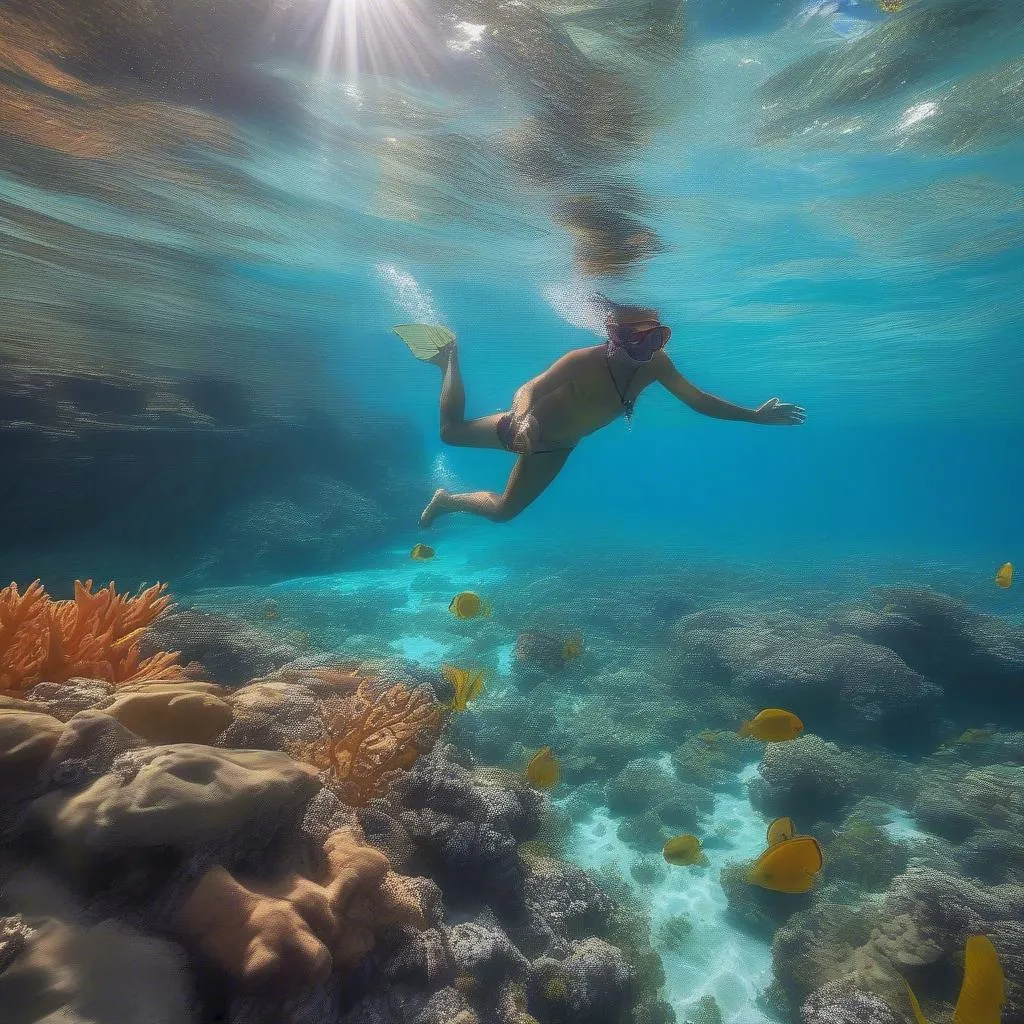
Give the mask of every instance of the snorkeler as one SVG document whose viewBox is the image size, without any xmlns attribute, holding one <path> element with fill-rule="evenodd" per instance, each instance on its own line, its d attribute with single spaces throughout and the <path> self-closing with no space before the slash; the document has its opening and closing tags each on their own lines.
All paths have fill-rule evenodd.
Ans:
<svg viewBox="0 0 1024 1024">
<path fill-rule="evenodd" d="M 655 381 L 695 411 L 714 418 L 768 425 L 796 425 L 804 423 L 805 409 L 773 398 L 754 410 L 737 406 L 698 389 L 678 371 L 664 350 L 672 332 L 653 309 L 616 304 L 600 296 L 606 312 L 606 342 L 568 352 L 543 373 L 518 388 L 509 411 L 469 420 L 465 419 L 465 395 L 454 334 L 444 328 L 421 325 L 405 325 L 394 329 L 417 357 L 440 367 L 443 373 L 440 403 L 440 436 L 445 443 L 463 447 L 504 449 L 519 456 L 502 494 L 489 491 L 454 493 L 439 488 L 421 515 L 421 525 L 429 527 L 438 516 L 454 512 L 466 512 L 498 522 L 510 521 L 531 504 L 555 479 L 578 442 L 623 415 L 630 419 L 638 396 Z"/>
</svg>

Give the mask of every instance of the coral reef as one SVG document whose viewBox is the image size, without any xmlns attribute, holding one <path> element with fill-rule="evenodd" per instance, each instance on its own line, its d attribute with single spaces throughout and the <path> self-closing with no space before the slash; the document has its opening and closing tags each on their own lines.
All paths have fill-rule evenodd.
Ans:
<svg viewBox="0 0 1024 1024">
<path fill-rule="evenodd" d="M 672 761 L 680 778 L 695 785 L 714 790 L 736 790 L 741 787 L 736 778 L 742 766 L 760 756 L 759 745 L 755 740 L 738 736 L 735 731 L 704 730 L 689 737 L 672 752 Z"/>
<path fill-rule="evenodd" d="M 345 802 L 353 806 L 364 806 L 373 799 L 385 795 L 390 785 L 437 741 L 441 725 L 441 712 L 432 692 L 423 687 L 411 689 L 399 683 L 382 690 L 373 680 L 353 675 L 327 680 L 340 689 L 355 684 L 355 691 L 345 701 L 344 709 L 334 713 L 325 724 L 325 735 L 321 740 L 310 742 L 296 741 L 287 748 L 292 755 L 325 771 L 330 785 Z"/>
<path fill-rule="evenodd" d="M 869 607 L 849 609 L 836 619 L 839 626 L 893 650 L 908 665 L 943 688 L 947 700 L 955 710 L 987 721 L 990 717 L 1007 725 L 1020 725 L 1024 720 L 1016 709 L 1006 705 L 1004 694 L 1024 684 L 1024 628 L 998 617 L 976 612 L 963 602 L 939 592 L 917 588 L 895 587 L 878 589 Z"/>
<path fill-rule="evenodd" d="M 854 987 L 848 982 L 839 981 L 828 983 L 810 995 L 803 1004 L 800 1011 L 803 1024 L 903 1024 L 905 1018 L 877 996 Z"/>
<path fill-rule="evenodd" d="M 91 581 L 75 581 L 73 600 L 53 602 L 37 579 L 22 594 L 14 582 L 0 591 L 0 689 L 19 694 L 42 682 L 61 684 L 75 677 L 97 678 L 118 686 L 142 680 L 177 680 L 183 678 L 177 653 L 158 652 L 144 658 L 140 652 L 139 638 L 171 603 L 164 584 L 157 584 L 133 596 L 118 595 L 113 584 L 93 594 Z"/>
<path fill-rule="evenodd" d="M 142 651 L 178 650 L 186 663 L 196 662 L 202 665 L 209 677 L 226 686 L 237 686 L 255 678 L 269 674 L 295 659 L 299 653 L 294 646 L 282 642 L 236 617 L 190 608 L 170 611 L 151 625 L 141 643 Z"/>
<path fill-rule="evenodd" d="M 947 1018 L 965 935 L 987 934 L 999 950 L 1010 982 L 1007 1021 L 1019 1014 L 1024 820 L 1019 735 L 982 722 L 942 724 L 948 743 L 925 758 L 904 759 L 935 731 L 928 724 L 903 743 L 895 731 L 916 706 L 932 723 L 943 707 L 919 661 L 894 667 L 876 633 L 858 637 L 868 611 L 827 619 L 815 612 L 708 611 L 690 614 L 673 635 L 672 619 L 692 601 L 659 610 L 659 644 L 678 634 L 694 646 L 642 656 L 620 641 L 630 622 L 594 599 L 595 615 L 607 615 L 606 633 L 586 618 L 587 663 L 569 677 L 513 662 L 501 701 L 447 717 L 436 669 L 376 655 L 372 618 L 391 624 L 385 599 L 324 599 L 340 625 L 320 608 L 317 634 L 343 637 L 340 653 L 303 652 L 288 639 L 317 596 L 283 589 L 280 594 L 249 590 L 222 602 L 232 614 L 189 609 L 153 622 L 142 644 L 183 650 L 191 675 L 218 682 L 68 678 L 40 680 L 0 704 L 0 763 L 5 767 L 0 842 L 17 857 L 46 848 L 46 867 L 72 881 L 87 906 L 83 929 L 105 920 L 179 941 L 191 955 L 181 976 L 207 1017 L 242 1024 L 305 1024 L 321 1018 L 356 1024 L 393 1020 L 410 1024 L 669 1024 L 661 953 L 685 960 L 702 948 L 703 919 L 694 909 L 665 919 L 653 937 L 643 904 L 680 879 L 721 884 L 733 925 L 771 942 L 776 978 L 763 1000 L 790 1021 L 894 1024 L 905 1011 L 901 975 L 910 978 L 931 1019 Z M 750 839 L 749 802 L 767 818 L 788 814 L 823 846 L 826 867 L 807 894 L 776 893 L 751 885 L 735 850 L 737 833 Z M 793 741 L 763 744 L 736 736 L 734 727 L 771 696 L 814 703 L 815 728 Z M 11 902 L 0 904 L 0 995 L 6 974 L 20 983 L 42 949 L 29 912 Z M 657 854 L 669 834 L 694 831 L 723 870 L 670 871 Z M 472 631 L 445 618 L 449 641 L 480 665 L 508 633 L 488 621 Z M 553 795 L 533 790 L 520 772 L 540 743 L 554 746 L 565 772 Z M 621 863 L 590 874 L 557 858 L 584 834 L 609 845 Z M 853 677 L 892 670 L 898 714 L 874 706 L 880 692 Z M 718 1003 L 671 993 L 689 1020 L 718 1021 Z M 812 640 L 825 634 L 843 639 L 811 665 Z M 755 633 L 764 643 L 762 664 L 739 654 Z M 534 629 L 524 608 L 510 609 L 516 628 Z M 654 607 L 656 595 L 634 582 L 638 602 Z M 874 721 L 881 744 L 859 746 Z M 781 664 L 788 643 L 795 654 L 789 677 Z M 509 768 L 482 766 L 481 751 Z M 702 665 L 706 700 L 692 674 Z M 850 654 L 845 670 L 829 659 Z"/>
<path fill-rule="evenodd" d="M 823 850 L 828 869 L 828 884 L 843 883 L 859 896 L 865 893 L 884 891 L 894 877 L 906 870 L 909 854 L 907 845 L 893 839 L 885 828 L 855 808 L 823 843 Z"/>
<path fill-rule="evenodd" d="M 831 733 L 853 742 L 885 742 L 897 749 L 919 750 L 935 742 L 943 696 L 940 688 L 906 664 L 894 651 L 853 636 L 832 632 L 822 623 L 793 616 L 763 620 L 747 614 L 728 615 L 715 619 L 703 612 L 681 619 L 676 628 L 684 655 L 683 668 L 687 674 L 697 672 L 717 686 L 745 696 L 756 705 L 793 708 L 812 729 L 828 721 Z"/>
<path fill-rule="evenodd" d="M 146 747 L 118 755 L 108 772 L 78 792 L 53 791 L 34 801 L 33 814 L 61 844 L 81 853 L 170 845 L 180 849 L 195 849 L 255 819 L 278 828 L 307 803 L 317 787 L 316 770 L 279 752 L 222 750 L 196 743 Z"/>
<path fill-rule="evenodd" d="M 47 1017 L 84 1024 L 197 1024 L 199 1017 L 185 950 L 173 942 L 147 934 L 114 917 L 93 921 L 80 901 L 51 877 L 34 868 L 22 866 L 3 874 L 3 903 L 14 916 L 1 920 L 0 932 L 12 946 L 12 937 L 18 937 L 13 952 L 0 956 L 0 1004 L 5 1024 L 31 1024 Z"/>
<path fill-rule="evenodd" d="M 178 743 L 209 744 L 229 726 L 233 719 L 232 707 L 219 695 L 224 691 L 211 684 L 183 682 L 171 684 L 152 684 L 138 685 L 129 692 L 121 692 L 104 711 L 139 737 L 155 744 Z"/>
<path fill-rule="evenodd" d="M 856 795 L 864 768 L 861 759 L 814 734 L 805 734 L 794 741 L 766 745 L 758 770 L 760 776 L 749 784 L 750 802 L 769 817 L 787 814 L 798 808 L 800 815 L 811 821 L 823 819 L 836 820 Z"/>
<path fill-rule="evenodd" d="M 333 833 L 326 841 L 327 878 L 319 885 L 295 873 L 270 882 L 241 882 L 220 866 L 209 868 L 178 912 L 178 931 L 187 942 L 245 986 L 280 995 L 324 982 L 333 968 L 353 969 L 374 946 L 378 934 L 391 927 L 402 925 L 424 929 L 428 925 L 410 882 L 393 873 L 385 855 L 365 845 L 358 830 L 351 827 Z"/>
</svg>

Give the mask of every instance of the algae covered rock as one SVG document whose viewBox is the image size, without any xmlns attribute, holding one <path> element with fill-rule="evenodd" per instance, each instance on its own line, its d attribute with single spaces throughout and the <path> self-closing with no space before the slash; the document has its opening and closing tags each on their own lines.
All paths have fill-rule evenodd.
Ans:
<svg viewBox="0 0 1024 1024">
<path fill-rule="evenodd" d="M 926 781 L 913 808 L 914 815 L 924 828 L 954 842 L 961 842 L 978 830 L 991 829 L 1006 831 L 1019 836 L 1024 830 L 1024 768 L 1015 765 L 998 764 L 962 772 L 954 765 L 947 768 L 933 767 L 926 777 Z"/>
<path fill-rule="evenodd" d="M 185 609 L 165 614 L 148 629 L 140 644 L 143 653 L 165 650 L 180 651 L 182 663 L 198 662 L 214 681 L 233 687 L 277 669 L 298 657 L 297 649 L 242 620 L 232 616 L 195 609 Z"/>
<path fill-rule="evenodd" d="M 116 759 L 127 752 L 145 746 L 145 741 L 102 710 L 84 710 L 69 719 L 50 758 L 47 768 L 55 787 L 69 787 L 83 784 L 108 773 Z"/>
<path fill-rule="evenodd" d="M 119 694 L 112 703 L 103 710 L 140 737 L 156 744 L 183 743 L 209 744 L 232 722 L 232 707 L 214 692 L 217 688 L 209 684 L 184 682 L 164 684 L 150 684 L 130 692 Z"/>
<path fill-rule="evenodd" d="M 38 683 L 30 692 L 31 701 L 41 704 L 41 709 L 63 721 L 67 721 L 76 714 L 82 711 L 105 707 L 112 703 L 114 690 L 112 684 L 101 680 L 72 678 L 61 684 L 46 682 Z"/>
<path fill-rule="evenodd" d="M 5 782 L 20 783 L 32 778 L 52 754 L 65 728 L 65 724 L 49 714 L 23 710 L 0 709 L 0 776 Z"/>
<path fill-rule="evenodd" d="M 880 589 L 874 598 L 882 610 L 859 631 L 895 651 L 906 663 L 941 686 L 955 710 L 1007 723 L 1023 723 L 1024 718 L 1015 705 L 1005 701 L 1005 693 L 1019 691 L 1024 682 L 1024 628 L 1004 618 L 977 612 L 963 602 L 942 593 L 921 588 L 896 587 Z"/>
<path fill-rule="evenodd" d="M 806 734 L 792 741 L 766 745 L 759 767 L 759 778 L 752 780 L 748 787 L 752 804 L 769 817 L 786 815 L 807 821 L 826 819 L 835 820 L 857 793 L 861 783 L 863 769 L 856 755 L 846 753 L 836 745 L 812 734 Z"/>
<path fill-rule="evenodd" d="M 458 973 L 472 978 L 475 984 L 488 991 L 494 991 L 511 979 L 524 980 L 531 964 L 515 946 L 496 921 L 492 921 L 470 921 L 455 925 L 449 932 L 449 943 L 453 960 Z"/>
<path fill-rule="evenodd" d="M 834 737 L 856 742 L 884 743 L 896 749 L 919 750 L 935 744 L 941 711 L 942 692 L 933 682 L 906 664 L 894 651 L 856 636 L 835 633 L 819 620 L 790 616 L 768 617 L 747 613 L 717 617 L 699 613 L 680 620 L 677 629 L 683 651 L 683 675 L 705 679 L 705 685 L 740 696 L 759 706 L 793 709 L 810 727 Z"/>
<path fill-rule="evenodd" d="M 592 938 L 579 943 L 563 964 L 562 972 L 566 985 L 566 996 L 564 1006 L 565 1019 L 576 1024 L 616 1024 L 623 1019 L 630 1005 L 634 983 L 633 974 L 619 949 L 600 939 Z"/>
<path fill-rule="evenodd" d="M 672 752 L 672 760 L 676 770 L 682 780 L 713 790 L 740 790 L 742 785 L 737 780 L 737 776 L 744 765 L 757 759 L 761 752 L 759 744 L 751 738 L 742 738 L 734 732 L 706 730 L 687 739 Z"/>
<path fill-rule="evenodd" d="M 197 847 L 242 825 L 262 820 L 276 825 L 282 817 L 305 804 L 319 786 L 316 770 L 275 751 L 227 751 L 191 744 L 145 748 L 125 754 L 115 761 L 111 773 L 100 777 L 79 793 L 50 793 L 34 802 L 33 812 L 65 847 L 96 852 L 163 845 L 187 849 Z"/>
<path fill-rule="evenodd" d="M 814 992 L 804 1002 L 800 1009 L 802 1024 L 903 1024 L 906 1018 L 894 1010 L 887 1002 L 877 995 L 857 988 L 848 981 L 829 982 Z"/>
<path fill-rule="evenodd" d="M 5 970 L 0 964 L 0 1016 L 6 1024 L 33 1024 L 44 1019 L 74 1024 L 190 1024 L 198 1020 L 192 981 L 184 951 L 172 942 L 146 935 L 112 918 L 89 924 L 85 909 L 55 880 L 36 869 L 20 868 L 4 878 L 4 903 L 20 915 L 21 936 Z"/>
<path fill-rule="evenodd" d="M 763 936 L 771 936 L 777 927 L 798 911 L 809 906 L 813 899 L 812 894 L 779 893 L 756 886 L 747 881 L 747 874 L 752 862 L 733 862 L 725 865 L 720 872 L 720 883 L 727 900 L 729 915 L 735 924 L 752 933 Z"/>
<path fill-rule="evenodd" d="M 852 885 L 858 893 L 880 892 L 885 890 L 892 878 L 906 870 L 909 854 L 907 845 L 892 839 L 887 830 L 864 814 L 851 813 L 822 845 L 828 869 L 827 876 L 830 883 L 838 881 Z"/>
<path fill-rule="evenodd" d="M 551 858 L 539 858 L 531 864 L 524 883 L 524 901 L 529 919 L 528 934 L 517 934 L 525 952 L 533 957 L 542 953 L 559 957 L 566 955 L 571 942 L 596 934 L 602 934 L 607 927 L 614 909 L 613 902 L 585 871 L 576 866 Z"/>
</svg>

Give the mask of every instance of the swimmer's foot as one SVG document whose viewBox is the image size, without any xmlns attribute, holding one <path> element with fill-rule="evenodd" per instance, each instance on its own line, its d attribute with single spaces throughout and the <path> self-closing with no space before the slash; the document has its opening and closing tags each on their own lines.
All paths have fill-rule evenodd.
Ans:
<svg viewBox="0 0 1024 1024">
<path fill-rule="evenodd" d="M 420 525 L 428 529 L 439 515 L 451 510 L 451 495 L 443 488 L 439 488 L 434 494 L 431 500 L 420 516 Z"/>
<path fill-rule="evenodd" d="M 425 361 L 440 367 L 442 370 L 446 370 L 455 352 L 456 342 L 451 342 L 439 350 L 436 354 Z"/>
</svg>

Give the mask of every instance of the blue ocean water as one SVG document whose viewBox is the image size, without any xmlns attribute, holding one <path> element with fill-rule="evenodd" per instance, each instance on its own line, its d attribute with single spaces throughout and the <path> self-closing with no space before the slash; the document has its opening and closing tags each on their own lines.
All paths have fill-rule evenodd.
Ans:
<svg viewBox="0 0 1024 1024">
<path fill-rule="evenodd" d="M 840 862 L 842 836 L 870 819 L 878 849 L 903 863 L 879 883 L 836 872 L 800 910 L 808 933 L 836 908 L 858 905 L 866 941 L 891 879 L 908 865 L 985 885 L 1024 884 L 1024 868 L 1004 846 L 979 868 L 995 830 L 1011 836 L 1019 820 L 1024 591 L 993 580 L 1003 562 L 1024 566 L 1024 316 L 1024 32 L 1013 0 L 644 4 L 591 0 L 523 4 L 376 0 L 206 5 L 175 2 L 151 22 L 147 5 L 109 2 L 84 13 L 73 4 L 0 3 L 0 273 L 3 458 L 8 474 L 0 584 L 40 575 L 56 595 L 77 577 L 117 575 L 124 589 L 165 577 L 182 604 L 256 629 L 295 656 L 352 658 L 439 688 L 442 664 L 482 666 L 487 688 L 445 735 L 484 765 L 520 771 L 528 753 L 549 744 L 563 757 L 564 780 L 545 800 L 558 855 L 629 891 L 664 966 L 660 995 L 680 1023 L 715 1024 L 707 996 L 729 1024 L 822 1023 L 800 1004 L 834 976 L 773 962 L 772 938 L 791 925 L 792 908 L 744 903 L 720 873 L 761 853 L 778 794 L 764 793 L 775 745 L 731 748 L 740 721 L 770 699 L 800 702 L 810 740 L 837 743 L 840 775 L 862 761 L 907 787 L 858 784 L 784 808 Z M 570 349 L 602 342 L 592 295 L 655 307 L 674 331 L 667 353 L 696 386 L 751 409 L 775 395 L 807 408 L 805 425 L 771 428 L 704 418 L 653 386 L 635 412 L 582 441 L 552 485 L 512 523 L 450 515 L 424 531 L 416 518 L 435 488 L 502 491 L 513 456 L 442 445 L 438 432 L 439 370 L 414 360 L 391 330 L 396 323 L 444 323 L 457 333 L 471 417 L 506 410 L 516 389 Z M 650 818 L 669 801 L 615 800 L 631 769 L 685 790 L 708 865 L 665 868 L 659 842 L 684 826 Z M 944 1013 L 964 936 L 950 929 L 914 981 Z M 977 784 L 962 803 L 978 816 L 962 835 L 920 794 Z M 581 634 L 583 657 L 542 673 L 523 651 Z M 727 778 L 695 780 L 691 746 L 707 733 Z M 490 619 L 460 622 L 447 606 L 464 589 L 494 604 Z M 972 774 L 1010 765 L 1018 788 L 1000 804 Z M 975 912 L 1011 963 L 1014 930 Z M 478 918 L 446 890 L 450 923 Z M 1021 1020 L 1020 978 L 1013 978 L 1009 1020 Z M 410 561 L 415 543 L 436 547 L 433 562 Z"/>
</svg>

